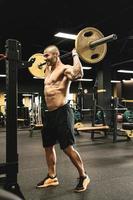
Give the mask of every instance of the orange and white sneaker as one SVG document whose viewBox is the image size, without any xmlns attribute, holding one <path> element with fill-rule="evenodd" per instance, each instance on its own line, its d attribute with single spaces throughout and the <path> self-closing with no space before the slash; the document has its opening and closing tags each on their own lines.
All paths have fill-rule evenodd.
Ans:
<svg viewBox="0 0 133 200">
<path fill-rule="evenodd" d="M 82 192 L 86 190 L 87 189 L 90 182 L 90 179 L 88 175 L 87 175 L 83 177 L 79 177 L 79 181 L 75 189 L 73 190 L 76 192 Z"/>
<path fill-rule="evenodd" d="M 50 177 L 48 174 L 47 177 L 37 184 L 36 188 L 43 188 L 51 186 L 55 186 L 59 185 L 59 184 L 57 176 L 53 177 Z"/>
</svg>

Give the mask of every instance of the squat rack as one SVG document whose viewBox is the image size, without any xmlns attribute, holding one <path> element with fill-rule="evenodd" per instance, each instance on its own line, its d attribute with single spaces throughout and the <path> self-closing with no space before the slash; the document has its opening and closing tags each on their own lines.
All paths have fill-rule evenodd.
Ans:
<svg viewBox="0 0 133 200">
<path fill-rule="evenodd" d="M 19 157 L 17 147 L 17 112 L 18 92 L 18 68 L 22 67 L 23 68 L 29 65 L 29 63 L 27 62 L 22 62 L 21 57 L 21 44 L 19 41 L 12 39 L 8 39 L 7 41 L 6 39 L 5 50 L 5 56 L 3 53 L 3 59 L 6 59 L 6 97 L 7 101 L 6 106 L 6 163 L 1 163 L 0 166 L 0 175 L 4 177 L 0 177 L 0 184 L 2 184 L 6 190 L 7 190 L 17 195 L 23 199 L 25 199 L 20 189 L 17 178 L 18 170 L 18 161 Z M 2 53 L 1 56 L 0 60 L 2 60 Z"/>
</svg>

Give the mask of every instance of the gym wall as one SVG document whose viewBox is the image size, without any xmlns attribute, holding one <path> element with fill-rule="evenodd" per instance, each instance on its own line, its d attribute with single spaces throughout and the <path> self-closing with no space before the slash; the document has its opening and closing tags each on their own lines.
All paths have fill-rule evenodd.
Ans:
<svg viewBox="0 0 133 200">
<path fill-rule="evenodd" d="M 130 81 L 125 80 L 127 81 L 123 81 L 122 84 L 122 98 L 129 100 L 133 100 L 133 80 L 128 80 Z"/>
</svg>

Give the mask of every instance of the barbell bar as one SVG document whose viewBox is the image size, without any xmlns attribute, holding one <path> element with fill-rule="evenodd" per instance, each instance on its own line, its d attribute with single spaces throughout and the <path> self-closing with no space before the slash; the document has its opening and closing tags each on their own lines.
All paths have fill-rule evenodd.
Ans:
<svg viewBox="0 0 133 200">
<path fill-rule="evenodd" d="M 117 39 L 117 35 L 116 34 L 112 34 L 108 36 L 107 36 L 92 42 L 89 42 L 91 43 L 87 45 L 92 49 L 96 48 L 96 47 L 105 43 L 112 42 L 112 41 Z M 61 59 L 65 58 L 71 55 L 73 53 L 70 52 L 68 52 L 60 56 Z M 45 62 L 41 64 L 38 66 L 40 67 L 42 66 L 47 63 Z"/>
<path fill-rule="evenodd" d="M 110 42 L 111 42 L 117 39 L 117 35 L 116 34 L 112 34 L 108 36 L 104 37 L 104 36 L 101 31 L 93 27 L 89 27 L 82 29 L 77 35 L 75 41 L 75 47 L 78 54 L 81 59 L 82 60 L 87 63 L 91 64 L 95 64 L 101 61 L 105 56 L 107 52 L 107 43 Z M 42 53 L 36 53 L 30 57 L 28 61 L 34 60 L 33 64 L 28 68 L 31 74 L 39 78 L 43 78 L 45 77 L 44 70 L 46 62 Z M 65 58 L 71 55 L 72 52 L 68 52 L 63 55 L 60 56 L 61 59 Z"/>
<path fill-rule="evenodd" d="M 112 42 L 112 41 L 117 39 L 117 35 L 116 34 L 112 34 L 108 36 L 107 36 L 95 41 L 91 42 L 89 46 L 91 47 L 89 48 L 94 48 L 98 46 L 99 45 L 110 42 Z"/>
<path fill-rule="evenodd" d="M 112 42 L 112 41 L 117 39 L 117 35 L 116 34 L 112 34 L 108 36 L 92 42 L 89 44 L 90 49 L 91 48 L 92 49 L 98 46 L 99 45 L 110 42 Z M 68 52 L 60 56 L 61 59 L 65 58 L 71 55 L 73 53 L 70 52 Z M 46 62 L 42 63 L 38 66 L 40 67 L 46 64 Z"/>
</svg>

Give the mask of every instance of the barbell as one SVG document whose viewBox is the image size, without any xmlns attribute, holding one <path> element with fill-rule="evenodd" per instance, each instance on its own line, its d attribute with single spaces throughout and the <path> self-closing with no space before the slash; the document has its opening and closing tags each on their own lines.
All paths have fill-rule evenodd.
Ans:
<svg viewBox="0 0 133 200">
<path fill-rule="evenodd" d="M 78 54 L 81 59 L 82 60 L 87 63 L 91 64 L 95 64 L 103 60 L 107 52 L 107 43 L 117 39 L 117 35 L 116 34 L 112 34 L 106 37 L 102 34 L 102 32 L 97 29 L 93 27 L 87 27 L 83 29 L 77 34 L 75 41 L 75 47 Z M 44 78 L 45 76 L 44 70 L 46 62 L 42 53 L 36 53 L 30 57 L 28 61 L 32 61 L 33 59 L 33 64 L 28 68 L 31 74 L 39 78 Z M 71 55 L 71 52 L 68 52 L 60 57 L 61 59 L 70 55 Z"/>
</svg>

